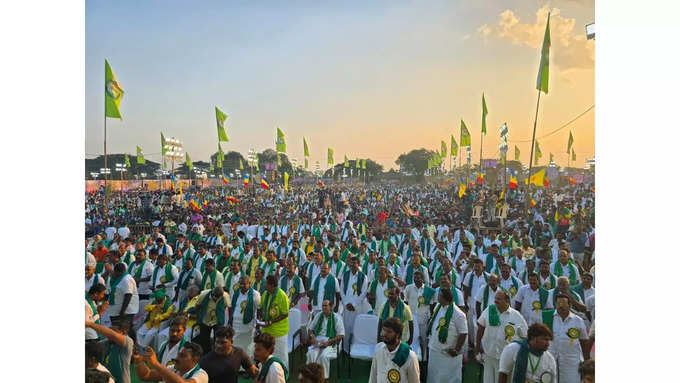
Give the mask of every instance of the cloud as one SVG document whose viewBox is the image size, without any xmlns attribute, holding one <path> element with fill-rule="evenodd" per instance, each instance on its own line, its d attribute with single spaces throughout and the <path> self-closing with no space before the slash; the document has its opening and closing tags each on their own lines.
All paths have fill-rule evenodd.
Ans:
<svg viewBox="0 0 680 383">
<path fill-rule="evenodd" d="M 574 30 L 577 19 L 561 17 L 559 9 L 552 9 L 550 22 L 551 38 L 551 62 L 561 70 L 580 69 L 592 69 L 594 65 L 594 42 L 586 39 L 584 30 L 577 29 L 576 34 Z M 485 38 L 494 37 L 504 41 L 508 41 L 515 45 L 529 47 L 535 49 L 540 49 L 545 31 L 545 25 L 549 8 L 545 6 L 536 11 L 536 19 L 533 24 L 522 23 L 512 10 L 505 10 L 500 14 L 498 23 L 490 27 L 486 24 L 479 27 L 477 31 Z"/>
<path fill-rule="evenodd" d="M 468 40 L 471 36 L 472 35 L 468 34 L 464 36 L 463 39 L 464 40 Z"/>
</svg>

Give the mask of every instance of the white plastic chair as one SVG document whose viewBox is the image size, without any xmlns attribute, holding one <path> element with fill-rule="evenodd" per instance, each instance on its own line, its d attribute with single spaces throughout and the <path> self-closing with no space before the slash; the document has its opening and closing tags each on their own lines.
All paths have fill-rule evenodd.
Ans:
<svg viewBox="0 0 680 383">
<path fill-rule="evenodd" d="M 352 359 L 367 360 L 372 360 L 375 352 L 375 348 L 377 344 L 378 316 L 366 314 L 361 314 L 356 316 L 354 324 L 354 332 L 352 338 L 350 349 L 350 379 L 351 377 L 351 365 Z"/>
</svg>

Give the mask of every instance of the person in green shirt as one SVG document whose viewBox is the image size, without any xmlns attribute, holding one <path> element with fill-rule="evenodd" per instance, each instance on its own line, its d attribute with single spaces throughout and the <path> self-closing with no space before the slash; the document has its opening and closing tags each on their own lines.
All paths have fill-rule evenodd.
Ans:
<svg viewBox="0 0 680 383">
<path fill-rule="evenodd" d="M 271 334 L 275 339 L 275 347 L 272 354 L 284 362 L 285 366 L 288 367 L 288 350 L 287 350 L 289 326 L 288 313 L 290 308 L 288 298 L 286 294 L 282 289 L 278 287 L 278 278 L 274 275 L 270 275 L 266 277 L 265 288 L 265 292 L 262 297 L 260 310 L 258 310 L 258 316 L 264 322 L 262 333 Z"/>
</svg>

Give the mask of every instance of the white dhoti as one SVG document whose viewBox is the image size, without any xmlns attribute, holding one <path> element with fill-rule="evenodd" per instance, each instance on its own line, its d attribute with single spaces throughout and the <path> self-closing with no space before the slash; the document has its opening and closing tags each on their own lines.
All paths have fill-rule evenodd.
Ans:
<svg viewBox="0 0 680 383">
<path fill-rule="evenodd" d="M 428 345 L 427 330 L 428 320 L 418 318 L 416 322 L 418 327 L 419 333 L 419 339 L 414 339 L 413 342 L 419 342 L 422 358 L 423 362 L 427 360 L 426 356 L 427 354 Z"/>
<path fill-rule="evenodd" d="M 280 337 L 275 338 L 276 341 L 274 351 L 272 355 L 278 357 L 285 365 L 287 369 L 289 365 L 288 360 L 288 334 Z"/>
<path fill-rule="evenodd" d="M 473 342 L 476 338 L 477 322 L 478 317 L 477 316 L 476 309 L 473 298 L 468 299 L 473 302 L 472 304 L 468 304 L 469 310 L 467 314 L 468 334 L 468 342 L 473 348 L 474 346 Z"/>
<path fill-rule="evenodd" d="M 497 383 L 499 374 L 499 359 L 493 358 L 488 356 L 484 356 L 484 360 L 483 381 L 485 383 Z"/>
<path fill-rule="evenodd" d="M 581 381 L 578 369 L 580 362 L 578 359 L 570 360 L 557 360 L 558 365 L 559 381 L 561 383 L 578 383 Z"/>
<path fill-rule="evenodd" d="M 351 342 L 353 335 L 353 329 L 354 322 L 358 312 L 356 310 L 354 311 L 345 310 L 342 314 L 343 320 L 343 325 L 345 330 L 345 334 L 347 334 L 343 340 L 343 350 L 349 355 Z"/>
<path fill-rule="evenodd" d="M 248 330 L 239 332 L 234 334 L 233 342 L 233 346 L 240 348 L 245 351 L 247 355 L 252 358 L 254 351 L 254 327 L 252 327 Z"/>
<path fill-rule="evenodd" d="M 463 356 L 460 355 L 453 357 L 440 351 L 436 351 L 430 350 L 429 356 L 428 369 L 427 383 L 462 383 L 462 366 Z"/>
<path fill-rule="evenodd" d="M 336 346 L 332 346 L 323 348 L 319 348 L 315 346 L 312 346 L 308 349 L 306 358 L 307 364 L 312 363 L 318 363 L 323 366 L 324 374 L 324 379 L 329 379 L 330 375 L 330 360 L 337 358 L 337 351 Z"/>
</svg>

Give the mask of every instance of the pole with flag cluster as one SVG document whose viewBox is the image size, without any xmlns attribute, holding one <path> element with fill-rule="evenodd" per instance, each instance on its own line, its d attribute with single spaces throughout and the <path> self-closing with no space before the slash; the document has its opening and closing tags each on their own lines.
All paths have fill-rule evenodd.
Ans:
<svg viewBox="0 0 680 383">
<path fill-rule="evenodd" d="M 104 128 L 104 168 L 107 169 L 105 172 L 105 205 L 108 210 L 108 184 L 107 186 L 108 177 L 107 145 L 107 132 L 106 123 L 107 117 L 116 118 L 122 120 L 122 116 L 120 112 L 120 103 L 123 97 L 124 91 L 107 60 L 105 60 L 105 105 Z"/>
</svg>

